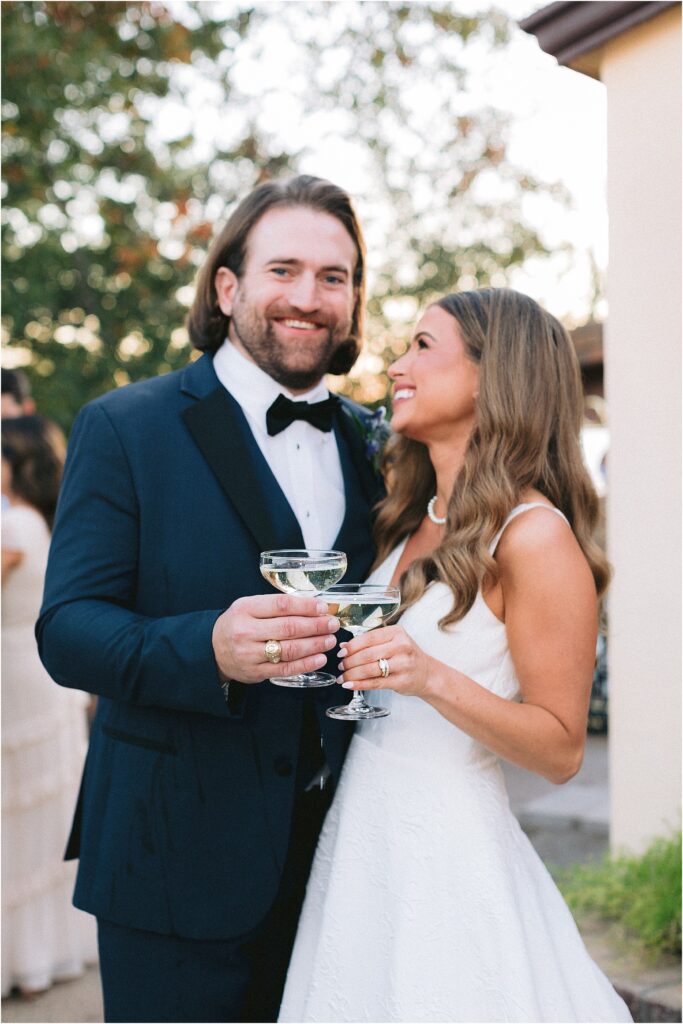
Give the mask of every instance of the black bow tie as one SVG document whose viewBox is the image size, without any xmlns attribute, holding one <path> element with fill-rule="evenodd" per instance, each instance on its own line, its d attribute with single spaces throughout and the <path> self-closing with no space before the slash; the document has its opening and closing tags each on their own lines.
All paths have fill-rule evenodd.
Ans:
<svg viewBox="0 0 683 1024">
<path fill-rule="evenodd" d="M 266 415 L 267 432 L 271 436 L 275 436 L 296 420 L 305 420 L 318 429 L 326 432 L 332 429 L 333 414 L 338 404 L 338 400 L 335 396 L 331 396 L 324 400 L 316 403 L 310 403 L 301 401 L 295 402 L 280 394 L 268 409 Z"/>
</svg>

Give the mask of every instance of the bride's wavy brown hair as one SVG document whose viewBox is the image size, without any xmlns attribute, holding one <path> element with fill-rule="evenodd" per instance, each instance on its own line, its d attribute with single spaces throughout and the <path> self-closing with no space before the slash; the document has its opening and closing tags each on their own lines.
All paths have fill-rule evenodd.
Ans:
<svg viewBox="0 0 683 1024">
<path fill-rule="evenodd" d="M 479 390 L 476 406 L 476 423 L 450 497 L 443 540 L 432 553 L 413 562 L 401 578 L 402 611 L 416 602 L 432 580 L 448 584 L 453 594 L 453 609 L 438 624 L 443 627 L 458 621 L 468 612 L 484 579 L 493 583 L 498 577 L 497 564 L 487 548 L 507 516 L 528 488 L 536 488 L 566 515 L 592 571 L 598 595 L 602 595 L 609 581 L 608 562 L 593 537 L 599 513 L 598 498 L 582 459 L 579 436 L 583 406 L 580 370 L 573 344 L 562 325 L 530 298 L 509 289 L 487 289 L 450 294 L 435 303 L 456 319 L 468 357 L 479 366 Z M 378 566 L 403 538 L 417 529 L 424 517 L 427 503 L 435 491 L 435 476 L 425 444 L 395 434 L 386 445 L 383 462 L 388 496 L 379 504 L 375 527 Z"/>
</svg>

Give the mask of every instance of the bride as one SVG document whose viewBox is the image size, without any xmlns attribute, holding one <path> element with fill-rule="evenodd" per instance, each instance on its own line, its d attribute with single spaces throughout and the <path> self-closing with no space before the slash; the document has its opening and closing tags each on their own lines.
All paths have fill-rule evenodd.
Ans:
<svg viewBox="0 0 683 1024">
<path fill-rule="evenodd" d="M 386 704 L 391 716 L 359 724 L 316 853 L 280 1012 L 280 1021 L 630 1022 L 626 1006 L 590 958 L 559 892 L 510 810 L 499 757 L 562 784 L 581 766 L 598 622 L 598 598 L 609 580 L 605 558 L 591 539 L 598 503 L 580 455 L 579 439 L 582 399 L 579 369 L 571 342 L 561 325 L 529 298 L 506 289 L 491 289 L 448 295 L 426 310 L 407 353 L 392 366 L 394 437 L 385 458 L 388 493 L 377 515 L 378 560 L 370 582 L 401 583 L 402 605 L 398 623 L 352 639 L 340 651 L 343 687 L 373 690 L 373 702 Z"/>
</svg>

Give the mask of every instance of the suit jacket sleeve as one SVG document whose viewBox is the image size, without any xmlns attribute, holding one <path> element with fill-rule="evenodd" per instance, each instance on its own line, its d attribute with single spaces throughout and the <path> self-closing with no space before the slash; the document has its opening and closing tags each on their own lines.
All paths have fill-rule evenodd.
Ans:
<svg viewBox="0 0 683 1024">
<path fill-rule="evenodd" d="M 36 631 L 40 654 L 47 671 L 57 683 L 112 699 L 230 717 L 220 684 L 211 641 L 213 625 L 224 609 L 205 610 L 158 618 L 144 615 L 135 610 L 139 521 L 137 498 L 126 453 L 105 409 L 96 403 L 81 411 L 72 432 L 47 570 L 44 600 Z"/>
</svg>

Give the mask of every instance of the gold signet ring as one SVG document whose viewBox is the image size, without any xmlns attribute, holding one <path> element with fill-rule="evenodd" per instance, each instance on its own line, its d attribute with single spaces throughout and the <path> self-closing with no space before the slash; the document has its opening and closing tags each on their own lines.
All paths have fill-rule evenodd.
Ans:
<svg viewBox="0 0 683 1024">
<path fill-rule="evenodd" d="M 382 678 L 387 678 L 390 673 L 390 668 L 388 660 L 381 658 L 378 661 L 379 670 Z"/>
<path fill-rule="evenodd" d="M 276 640 L 268 640 L 264 646 L 264 654 L 267 661 L 273 664 L 278 664 L 282 658 L 282 647 L 280 642 Z"/>
</svg>

